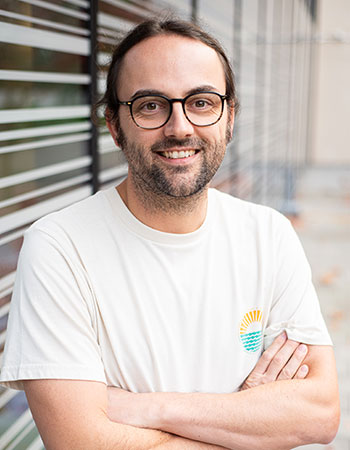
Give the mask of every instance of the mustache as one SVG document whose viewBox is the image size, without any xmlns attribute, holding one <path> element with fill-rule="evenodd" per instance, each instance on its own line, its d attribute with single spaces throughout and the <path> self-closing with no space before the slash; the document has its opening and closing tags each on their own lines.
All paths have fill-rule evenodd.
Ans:
<svg viewBox="0 0 350 450">
<path fill-rule="evenodd" d="M 192 138 L 179 139 L 175 138 L 167 138 L 157 142 L 151 146 L 151 150 L 154 152 L 164 151 L 164 150 L 175 147 L 184 147 L 203 148 L 207 147 L 207 143 L 204 139 Z"/>
</svg>

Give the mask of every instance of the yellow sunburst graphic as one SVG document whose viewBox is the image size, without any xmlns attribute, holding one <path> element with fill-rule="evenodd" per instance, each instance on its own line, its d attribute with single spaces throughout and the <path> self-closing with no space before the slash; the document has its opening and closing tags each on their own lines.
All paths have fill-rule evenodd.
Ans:
<svg viewBox="0 0 350 450">
<path fill-rule="evenodd" d="M 240 324 L 240 335 L 241 341 L 246 351 L 250 352 L 254 352 L 258 350 L 261 346 L 262 342 L 262 313 L 259 309 L 255 309 L 246 313 L 243 318 Z"/>
<path fill-rule="evenodd" d="M 241 322 L 240 329 L 240 334 L 244 334 L 246 333 L 249 326 L 254 322 L 261 322 L 262 320 L 262 314 L 260 310 L 254 310 L 247 312 L 244 316 Z"/>
</svg>

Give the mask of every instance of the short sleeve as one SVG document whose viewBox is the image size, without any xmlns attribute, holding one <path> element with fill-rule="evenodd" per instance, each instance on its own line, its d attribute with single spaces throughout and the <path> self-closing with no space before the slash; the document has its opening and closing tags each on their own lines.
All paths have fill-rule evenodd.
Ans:
<svg viewBox="0 0 350 450">
<path fill-rule="evenodd" d="M 103 365 L 93 320 L 92 295 L 82 265 L 74 249 L 74 245 L 61 232 L 61 238 L 53 237 L 47 232 L 32 226 L 26 233 L 20 255 L 15 284 L 10 309 L 8 326 L 0 379 L 0 383 L 7 387 L 23 389 L 22 379 L 76 379 L 106 382 Z"/>
<path fill-rule="evenodd" d="M 278 334 L 285 330 L 290 339 L 313 345 L 332 345 L 331 340 L 324 321 L 315 289 L 312 282 L 311 270 L 300 242 L 290 222 L 284 217 L 279 214 L 280 222 L 276 233 L 275 262 L 275 276 L 272 303 L 264 335 L 264 348 L 267 348 Z"/>
</svg>

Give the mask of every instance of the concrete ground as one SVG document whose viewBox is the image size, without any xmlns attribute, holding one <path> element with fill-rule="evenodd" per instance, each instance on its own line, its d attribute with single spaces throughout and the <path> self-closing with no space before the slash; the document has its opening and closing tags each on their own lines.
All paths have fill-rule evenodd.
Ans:
<svg viewBox="0 0 350 450">
<path fill-rule="evenodd" d="M 350 450 L 350 170 L 340 169 L 307 169 L 301 176 L 298 183 L 297 200 L 297 206 L 300 211 L 300 216 L 295 222 L 295 227 L 301 240 L 312 269 L 314 283 L 319 296 L 321 307 L 333 340 L 339 378 L 342 416 L 339 432 L 332 444 L 326 445 L 311 445 L 298 448 L 313 450 L 321 449 L 334 450 Z"/>
</svg>

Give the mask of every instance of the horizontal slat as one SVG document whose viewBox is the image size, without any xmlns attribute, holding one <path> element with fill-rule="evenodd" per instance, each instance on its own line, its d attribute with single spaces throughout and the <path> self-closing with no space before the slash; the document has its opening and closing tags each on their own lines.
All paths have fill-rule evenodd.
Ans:
<svg viewBox="0 0 350 450">
<path fill-rule="evenodd" d="M 67 74 L 63 73 L 43 72 L 37 72 L 17 70 L 0 70 L 0 80 L 19 81 L 28 81 L 52 83 L 77 84 L 81 84 L 85 85 L 89 84 L 91 79 L 90 75 L 86 74 Z"/>
<path fill-rule="evenodd" d="M 2 22 L 0 29 L 0 42 L 3 42 L 50 50 L 86 56 L 89 55 L 90 49 L 90 43 L 88 38 L 78 37 L 52 31 L 41 30 L 29 27 Z"/>
<path fill-rule="evenodd" d="M 4 208 L 15 204 L 35 198 L 73 186 L 79 184 L 83 183 L 90 180 L 92 175 L 88 173 L 56 183 L 28 192 L 24 194 L 18 195 L 8 199 L 0 201 L 0 208 Z"/>
<path fill-rule="evenodd" d="M 118 147 L 114 145 L 113 147 L 108 147 L 101 150 L 100 149 L 98 153 L 101 155 L 112 153 L 116 153 L 122 150 Z"/>
<path fill-rule="evenodd" d="M 103 135 L 99 137 L 98 144 L 99 154 L 103 154 L 115 151 L 121 151 L 120 147 L 117 147 L 111 136 L 112 135 Z"/>
<path fill-rule="evenodd" d="M 41 19 L 34 17 L 16 13 L 3 10 L 0 10 L 0 16 L 11 18 L 28 22 L 56 29 L 73 33 L 87 36 L 90 34 L 89 30 L 83 28 L 71 26 L 54 22 L 47 20 Z"/>
<path fill-rule="evenodd" d="M 92 160 L 91 156 L 85 156 L 71 160 L 27 171 L 1 178 L 0 181 L 0 188 L 3 188 L 20 184 L 35 180 L 46 177 L 55 175 L 60 174 L 81 168 L 86 167 L 90 165 Z"/>
<path fill-rule="evenodd" d="M 68 8 L 56 5 L 56 4 L 51 3 L 41 0 L 18 0 L 28 4 L 57 12 L 66 15 L 78 18 L 83 20 L 87 20 L 90 18 L 89 14 L 85 13 L 86 12 L 81 12 Z"/>
<path fill-rule="evenodd" d="M 103 2 L 122 9 L 128 11 L 135 13 L 138 15 L 146 17 L 148 14 L 149 16 L 149 11 L 146 12 L 146 11 L 138 7 L 131 4 L 124 2 L 126 1 L 114 0 L 99 0 Z"/>
<path fill-rule="evenodd" d="M 4 330 L 4 331 L 0 333 L 0 346 L 3 346 L 5 342 L 6 338 L 6 331 L 8 330 Z"/>
<path fill-rule="evenodd" d="M 88 121 L 83 121 L 72 124 L 57 125 L 41 127 L 37 127 L 21 129 L 17 130 L 0 132 L 0 141 L 5 141 L 21 139 L 34 137 L 63 134 L 78 131 L 82 131 L 91 129 L 91 123 Z M 1 148 L 0 151 L 1 154 Z"/>
<path fill-rule="evenodd" d="M 98 52 L 97 57 L 97 61 L 99 66 L 107 66 L 110 64 L 111 60 L 111 54 L 110 54 L 106 52 Z"/>
<path fill-rule="evenodd" d="M 32 431 L 35 426 L 35 423 L 32 421 L 26 425 L 11 443 L 6 449 L 7 450 L 16 450 L 17 447 L 18 449 L 18 444 Z M 26 446 L 27 450 L 28 450 L 28 446 Z"/>
<path fill-rule="evenodd" d="M 103 183 L 107 182 L 115 178 L 116 179 L 121 177 L 127 174 L 128 169 L 128 165 L 127 164 L 123 164 L 123 165 L 117 167 L 104 170 L 99 174 L 99 180 L 102 184 Z"/>
<path fill-rule="evenodd" d="M 0 319 L 8 314 L 10 307 L 10 301 L 8 302 L 4 305 L 1 307 L 0 308 Z M 12 288 L 11 291 L 9 293 L 13 292 L 12 291 Z"/>
<path fill-rule="evenodd" d="M 12 286 L 14 282 L 15 278 L 15 271 L 12 272 L 6 275 L 0 279 L 0 293 L 4 292 L 6 290 Z"/>
<path fill-rule="evenodd" d="M 82 118 L 89 117 L 90 113 L 90 105 L 81 105 L 79 106 L 62 106 L 43 108 L 31 108 L 0 110 L 0 124 L 9 123 L 17 123 L 48 120 L 52 120 L 76 118 Z"/>
<path fill-rule="evenodd" d="M 100 134 L 103 135 L 107 135 L 111 134 L 109 132 L 109 130 L 106 124 L 102 125 L 101 125 L 99 129 Z"/>
<path fill-rule="evenodd" d="M 64 194 L 59 195 L 51 199 L 46 200 L 39 203 L 12 213 L 0 218 L 0 234 L 26 225 L 51 212 L 58 210 L 89 196 L 92 192 L 91 186 L 83 186 Z"/>
<path fill-rule="evenodd" d="M 12 293 L 12 287 L 8 288 L 0 293 L 0 299 L 1 299 L 7 296 Z M 0 312 L 2 309 L 3 308 L 0 308 Z"/>
<path fill-rule="evenodd" d="M 23 236 L 23 235 L 26 230 L 26 228 L 21 228 L 23 229 L 17 230 L 18 231 L 6 235 L 5 237 L 1 238 L 0 239 L 0 246 L 3 245 L 8 244 L 6 243 L 11 242 Z"/>
<path fill-rule="evenodd" d="M 0 447 L 1 449 L 5 449 L 6 447 L 15 437 L 32 419 L 32 417 L 29 409 L 28 408 L 8 429 L 8 430 L 3 433 L 0 437 Z"/>
<path fill-rule="evenodd" d="M 114 38 L 116 38 L 118 36 L 118 32 L 111 30 L 107 28 L 102 27 L 98 27 L 97 31 L 98 33 L 99 34 L 103 36 L 108 36 Z"/>
<path fill-rule="evenodd" d="M 102 36 L 98 36 L 98 43 L 102 43 L 107 44 L 112 46 L 116 45 L 117 41 L 115 38 L 113 38 Z"/>
<path fill-rule="evenodd" d="M 102 95 L 106 90 L 106 78 L 104 77 L 99 77 L 97 80 L 97 87 L 98 93 Z"/>
<path fill-rule="evenodd" d="M 101 26 L 110 28 L 114 30 L 126 32 L 130 30 L 134 25 L 134 23 L 130 21 L 108 14 L 100 12 L 98 12 L 97 19 L 97 23 Z"/>
<path fill-rule="evenodd" d="M 43 443 L 40 437 L 41 436 L 37 436 L 31 444 L 29 444 L 26 450 L 45 450 Z"/>
<path fill-rule="evenodd" d="M 88 9 L 90 5 L 89 1 L 85 0 L 65 0 L 67 4 L 68 3 L 72 4 Z"/>
<path fill-rule="evenodd" d="M 11 389 L 7 389 L 1 394 L 0 399 L 0 409 L 4 407 L 9 401 L 18 394 L 18 391 Z"/>
<path fill-rule="evenodd" d="M 99 138 L 98 139 L 98 145 L 101 149 L 102 147 L 103 146 L 107 146 L 114 145 L 115 147 L 115 143 L 111 135 L 107 132 L 106 134 L 100 134 Z"/>
<path fill-rule="evenodd" d="M 57 145 L 61 145 L 69 143 L 80 142 L 88 140 L 91 138 L 91 133 L 77 133 L 77 134 L 62 136 L 64 137 L 59 137 L 48 139 L 44 139 L 39 141 L 31 142 L 20 144 L 11 145 L 0 147 L 0 154 L 9 153 L 28 150 Z"/>
<path fill-rule="evenodd" d="M 103 190 L 107 190 L 105 189 L 111 188 L 116 186 L 116 180 L 114 179 L 111 180 L 106 182 L 105 181 L 102 185 L 101 183 L 101 189 Z M 1 353 L 0 355 L 0 365 L 1 363 Z"/>
</svg>

